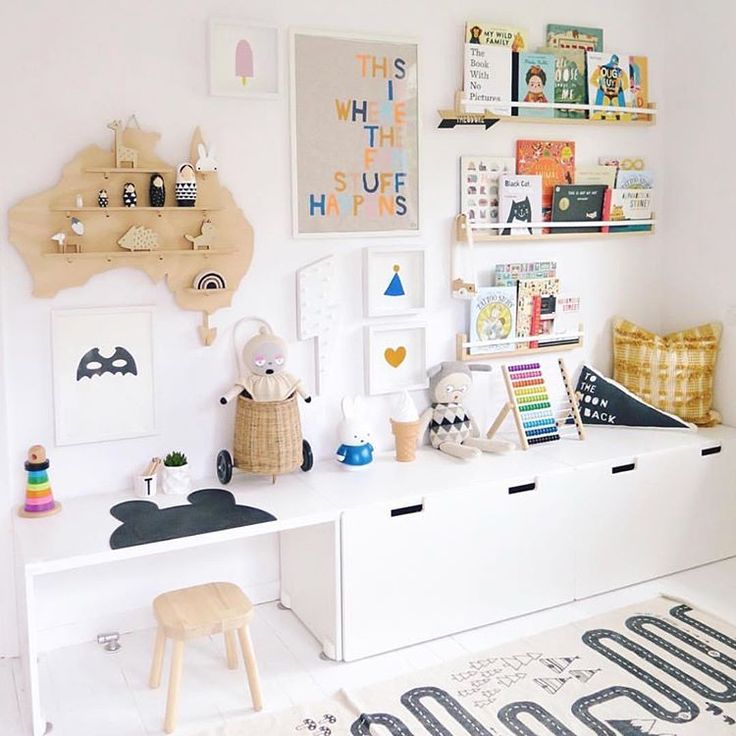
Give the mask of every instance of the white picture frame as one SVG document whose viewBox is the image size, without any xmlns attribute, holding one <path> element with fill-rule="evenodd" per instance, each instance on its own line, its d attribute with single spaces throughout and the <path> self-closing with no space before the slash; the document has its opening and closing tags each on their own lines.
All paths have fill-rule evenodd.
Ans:
<svg viewBox="0 0 736 736">
<path fill-rule="evenodd" d="M 427 308 L 426 252 L 423 246 L 390 247 L 376 246 L 363 249 L 363 288 L 364 313 L 367 318 L 422 314 Z"/>
<path fill-rule="evenodd" d="M 54 310 L 51 316 L 53 381 L 56 444 L 62 446 L 156 435 L 153 341 L 153 307 Z"/>
<path fill-rule="evenodd" d="M 281 95 L 283 58 L 281 32 L 278 27 L 260 23 L 233 19 L 213 18 L 208 23 L 208 68 L 209 92 L 211 96 L 234 97 L 249 99 L 278 99 Z M 238 76 L 238 64 L 243 72 L 250 56 L 250 68 L 254 73 L 254 77 Z"/>
<path fill-rule="evenodd" d="M 420 146 L 419 123 L 421 114 L 418 76 L 420 53 L 418 40 L 413 38 L 295 28 L 289 33 L 290 65 L 290 103 L 292 178 L 292 225 L 294 238 L 311 238 L 383 236 L 420 236 Z M 307 195 L 328 197 L 337 193 L 335 173 L 339 171 L 363 172 L 361 161 L 365 158 L 364 130 L 356 124 L 353 130 L 334 130 L 335 99 L 363 99 L 376 101 L 386 91 L 383 86 L 365 84 L 354 91 L 349 82 L 356 79 L 355 70 L 347 67 L 358 57 L 356 49 L 348 53 L 339 49 L 340 43 L 361 43 L 363 47 L 357 50 L 364 53 L 372 46 L 378 52 L 395 49 L 395 59 L 405 50 L 410 50 L 410 62 L 401 93 L 411 112 L 401 150 L 397 154 L 404 163 L 396 172 L 405 171 L 407 220 L 388 219 L 384 212 L 382 226 L 375 214 L 351 217 L 346 205 L 333 221 L 326 217 L 323 222 L 311 221 L 307 210 Z M 323 41 L 328 47 L 312 50 L 313 58 L 320 62 L 310 65 L 303 61 L 301 39 Z M 306 81 L 313 86 L 304 90 Z M 301 76 L 302 85 L 296 81 Z"/>
<path fill-rule="evenodd" d="M 426 324 L 419 322 L 406 322 L 365 326 L 364 331 L 364 353 L 366 393 L 370 395 L 388 394 L 402 391 L 422 390 L 428 388 Z"/>
</svg>

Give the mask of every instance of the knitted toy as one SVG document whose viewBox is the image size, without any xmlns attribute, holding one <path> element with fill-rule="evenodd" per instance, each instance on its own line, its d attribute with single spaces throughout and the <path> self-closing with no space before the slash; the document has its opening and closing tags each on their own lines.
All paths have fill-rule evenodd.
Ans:
<svg viewBox="0 0 736 736">
<path fill-rule="evenodd" d="M 505 452 L 514 448 L 513 443 L 503 441 L 481 438 L 479 429 L 471 414 L 463 405 L 463 401 L 472 384 L 472 371 L 491 371 L 491 366 L 473 364 L 469 365 L 460 361 L 442 362 L 429 370 L 431 406 L 427 408 L 420 418 L 421 427 L 429 426 L 429 437 L 431 445 L 445 453 L 461 459 L 471 459 L 479 456 L 483 452 Z"/>
<path fill-rule="evenodd" d="M 241 375 L 233 388 L 220 398 L 220 404 L 226 404 L 244 392 L 246 396 L 260 402 L 283 401 L 296 392 L 307 402 L 312 401 L 303 386 L 301 380 L 285 370 L 288 348 L 285 340 L 273 334 L 268 326 L 264 325 L 259 330 L 258 334 L 247 341 L 242 350 Z"/>
</svg>

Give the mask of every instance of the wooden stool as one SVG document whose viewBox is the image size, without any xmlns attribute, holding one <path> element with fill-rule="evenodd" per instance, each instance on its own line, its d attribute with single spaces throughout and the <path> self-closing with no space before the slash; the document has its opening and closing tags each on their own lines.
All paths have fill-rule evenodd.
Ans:
<svg viewBox="0 0 736 736">
<path fill-rule="evenodd" d="M 224 633 L 228 668 L 237 670 L 238 660 L 235 642 L 235 632 L 237 632 L 245 664 L 253 706 L 257 711 L 262 709 L 262 693 L 248 625 L 254 614 L 254 606 L 240 588 L 232 583 L 211 583 L 164 593 L 155 598 L 153 603 L 154 613 L 158 623 L 158 628 L 149 683 L 152 689 L 160 686 L 166 639 L 170 637 L 174 642 L 164 727 L 166 734 L 175 731 L 182 669 L 184 642 L 191 639 Z"/>
</svg>

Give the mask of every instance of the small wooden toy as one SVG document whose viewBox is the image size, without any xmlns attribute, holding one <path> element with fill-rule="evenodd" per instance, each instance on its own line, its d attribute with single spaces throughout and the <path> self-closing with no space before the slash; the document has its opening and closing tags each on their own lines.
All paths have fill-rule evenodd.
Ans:
<svg viewBox="0 0 736 736">
<path fill-rule="evenodd" d="M 80 237 L 84 235 L 85 229 L 83 222 L 77 217 L 71 217 L 71 228 L 74 233 Z"/>
<path fill-rule="evenodd" d="M 364 402 L 361 396 L 344 397 L 341 405 L 343 417 L 338 428 L 338 435 L 340 444 L 336 452 L 336 459 L 344 468 L 352 470 L 362 468 L 373 462 L 374 448 L 370 441 L 372 437 L 371 430 L 365 415 Z"/>
<path fill-rule="evenodd" d="M 105 209 L 108 205 L 108 193 L 106 189 L 100 189 L 98 193 L 98 199 L 97 197 L 98 206 Z"/>
<path fill-rule="evenodd" d="M 76 208 L 80 209 L 83 208 L 84 204 L 83 198 L 81 194 L 77 194 L 75 198 L 75 204 Z"/>
<path fill-rule="evenodd" d="M 123 128 L 121 120 L 114 120 L 106 126 L 114 131 L 114 140 L 115 168 L 122 168 L 124 164 L 130 164 L 130 168 L 136 168 L 138 163 L 138 153 L 136 149 L 123 145 L 122 134 Z"/>
<path fill-rule="evenodd" d="M 65 253 L 72 252 L 81 253 L 81 244 L 77 241 L 71 241 L 68 237 L 66 233 L 59 231 L 50 238 L 57 243 L 57 248 L 59 253 Z"/>
<path fill-rule="evenodd" d="M 429 427 L 429 436 L 432 446 L 451 456 L 467 460 L 480 456 L 482 452 L 504 452 L 513 449 L 513 444 L 505 441 L 499 441 L 481 437 L 479 429 L 472 415 L 464 406 L 464 400 L 472 385 L 472 371 L 491 371 L 491 366 L 478 364 L 468 365 L 457 360 L 443 363 L 430 369 L 430 396 L 432 403 L 424 412 L 420 418 L 420 428 Z"/>
<path fill-rule="evenodd" d="M 49 516 L 58 513 L 61 509 L 61 504 L 54 500 L 48 473 L 50 463 L 47 457 L 45 448 L 41 445 L 34 445 L 29 448 L 25 468 L 27 472 L 27 482 L 25 504 L 18 509 L 18 516 L 29 518 L 37 518 Z"/>
<path fill-rule="evenodd" d="M 183 162 L 177 169 L 177 173 L 175 186 L 175 190 L 177 205 L 181 207 L 194 207 L 196 203 L 197 193 L 197 182 L 194 168 L 190 162 Z"/>
<path fill-rule="evenodd" d="M 217 229 L 210 219 L 204 219 L 201 225 L 201 230 L 200 235 L 194 236 L 187 234 L 183 235 L 192 245 L 193 250 L 206 249 L 208 250 L 213 247 L 215 238 L 217 233 Z"/>
<path fill-rule="evenodd" d="M 577 397 L 569 379 L 563 359 L 557 359 L 567 398 L 559 407 L 554 407 L 551 400 L 540 364 L 535 362 L 501 366 L 509 398 L 486 434 L 489 439 L 495 435 L 508 414 L 513 413 L 517 431 L 522 449 L 527 451 L 531 445 L 546 443 L 559 440 L 562 436 L 560 429 L 572 426 L 579 439 L 585 439 L 584 431 L 580 415 Z"/>
<path fill-rule="evenodd" d="M 131 208 L 137 206 L 137 193 L 136 188 L 134 183 L 130 182 L 125 182 L 123 189 L 123 206 Z"/>
<path fill-rule="evenodd" d="M 474 244 L 473 231 L 465 214 L 460 214 L 454 219 L 451 246 L 451 261 L 452 265 L 451 292 L 453 297 L 463 299 L 471 299 L 477 294 L 477 276 L 474 258 Z"/>
<path fill-rule="evenodd" d="M 133 251 L 150 251 L 159 247 L 158 236 L 155 232 L 144 226 L 140 225 L 131 227 L 117 242 L 119 246 L 125 249 Z"/>
<path fill-rule="evenodd" d="M 200 173 L 217 172 L 217 162 L 215 156 L 216 147 L 212 146 L 208 150 L 203 143 L 198 143 L 198 159 L 195 166 L 196 172 Z"/>
<path fill-rule="evenodd" d="M 166 194 L 165 189 L 165 183 L 163 177 L 160 173 L 155 173 L 151 176 L 149 188 L 149 201 L 151 207 L 164 207 Z"/>
<path fill-rule="evenodd" d="M 207 270 L 199 273 L 195 277 L 193 281 L 193 288 L 199 290 L 223 290 L 227 288 L 227 281 L 223 274 L 217 271 L 211 270 Z"/>
</svg>

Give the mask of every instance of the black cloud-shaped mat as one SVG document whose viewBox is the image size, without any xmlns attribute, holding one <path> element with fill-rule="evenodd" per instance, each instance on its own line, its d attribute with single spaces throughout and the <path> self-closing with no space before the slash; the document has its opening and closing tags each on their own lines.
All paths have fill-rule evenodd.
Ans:
<svg viewBox="0 0 736 736">
<path fill-rule="evenodd" d="M 109 510 L 112 516 L 123 522 L 110 536 L 110 548 L 115 549 L 167 540 L 277 520 L 275 516 L 261 509 L 236 504 L 234 496 L 230 492 L 216 489 L 202 489 L 187 495 L 188 504 L 161 509 L 152 501 L 127 501 L 114 506 Z"/>
</svg>

